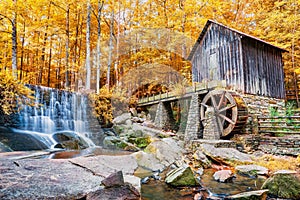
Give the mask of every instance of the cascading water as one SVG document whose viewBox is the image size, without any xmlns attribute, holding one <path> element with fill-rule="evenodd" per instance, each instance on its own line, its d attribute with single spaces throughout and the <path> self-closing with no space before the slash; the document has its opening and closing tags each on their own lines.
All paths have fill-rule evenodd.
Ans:
<svg viewBox="0 0 300 200">
<path fill-rule="evenodd" d="M 57 144 L 57 142 L 53 136 L 63 133 L 69 137 L 75 137 L 85 141 L 88 146 L 94 146 L 93 142 L 88 137 L 89 133 L 88 129 L 87 106 L 88 101 L 87 96 L 76 93 L 38 86 L 29 86 L 35 93 L 35 106 L 24 106 L 19 115 L 20 122 L 18 126 L 18 130 L 14 129 L 15 132 L 20 132 L 30 134 L 43 141 L 46 146 L 50 148 Z"/>
</svg>

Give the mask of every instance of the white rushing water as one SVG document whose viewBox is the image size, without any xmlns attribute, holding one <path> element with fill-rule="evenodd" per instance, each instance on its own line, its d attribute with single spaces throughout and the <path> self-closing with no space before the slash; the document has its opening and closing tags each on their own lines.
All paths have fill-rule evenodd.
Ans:
<svg viewBox="0 0 300 200">
<path fill-rule="evenodd" d="M 41 140 L 48 146 L 52 146 L 55 144 L 55 140 L 53 140 L 52 135 L 58 132 L 62 132 L 71 131 L 79 137 L 86 141 L 90 146 L 94 146 L 92 141 L 88 137 L 89 134 L 87 112 L 88 107 L 87 105 L 88 101 L 87 96 L 76 93 L 44 87 L 38 86 L 30 86 L 35 92 L 35 101 L 34 106 L 25 105 L 19 115 L 20 121 L 19 129 L 23 131 L 25 135 L 26 134 L 30 134 Z"/>
</svg>

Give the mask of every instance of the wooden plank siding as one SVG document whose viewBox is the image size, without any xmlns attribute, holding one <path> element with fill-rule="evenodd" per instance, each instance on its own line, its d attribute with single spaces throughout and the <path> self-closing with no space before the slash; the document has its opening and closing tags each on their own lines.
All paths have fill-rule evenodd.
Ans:
<svg viewBox="0 0 300 200">
<path fill-rule="evenodd" d="M 195 53 L 194 58 L 192 61 L 193 65 L 193 81 L 198 82 L 216 80 L 226 80 L 226 84 L 237 90 L 241 90 L 244 91 L 244 77 L 243 68 L 240 61 L 242 59 L 242 55 L 240 49 L 240 37 L 238 34 L 213 24 L 209 28 L 202 42 L 198 47 Z"/>
<path fill-rule="evenodd" d="M 205 82 L 215 80 L 225 80 L 228 88 L 244 93 L 284 99 L 285 97 L 284 73 L 283 68 L 282 53 L 286 50 L 281 49 L 259 39 L 245 34 L 215 22 L 209 20 L 205 26 L 196 43 L 189 57 L 189 59 L 192 63 L 193 82 Z"/>
<path fill-rule="evenodd" d="M 284 75 L 282 60 L 281 52 L 267 45 L 258 42 L 248 38 L 243 38 L 242 41 L 244 73 L 245 79 L 245 88 L 244 92 L 247 93 L 278 98 L 283 99 L 285 98 Z"/>
</svg>

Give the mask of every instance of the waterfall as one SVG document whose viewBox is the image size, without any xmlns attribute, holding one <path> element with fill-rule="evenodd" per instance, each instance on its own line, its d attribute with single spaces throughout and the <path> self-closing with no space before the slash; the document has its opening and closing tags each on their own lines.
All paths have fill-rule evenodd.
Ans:
<svg viewBox="0 0 300 200">
<path fill-rule="evenodd" d="M 89 130 L 87 114 L 88 105 L 88 97 L 77 93 L 50 88 L 39 86 L 29 85 L 28 87 L 34 91 L 34 95 L 35 99 L 34 106 L 25 105 L 19 114 L 19 118 L 20 122 L 18 129 L 23 130 L 24 134 L 29 132 L 39 138 L 39 139 L 43 138 L 48 147 L 50 145 L 48 144 L 55 145 L 54 141 L 51 137 L 55 134 L 59 132 L 73 132 L 77 134 L 77 136 L 85 140 L 89 145 L 93 145 L 92 141 L 88 139 L 89 134 Z"/>
</svg>

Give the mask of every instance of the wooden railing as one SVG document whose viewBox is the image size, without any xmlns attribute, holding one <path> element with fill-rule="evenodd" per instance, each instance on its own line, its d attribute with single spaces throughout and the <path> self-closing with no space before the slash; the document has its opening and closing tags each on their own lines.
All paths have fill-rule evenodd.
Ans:
<svg viewBox="0 0 300 200">
<path fill-rule="evenodd" d="M 288 134 L 300 134 L 300 116 L 277 116 L 275 117 L 259 117 L 257 118 L 258 126 L 258 131 L 260 134 L 264 134 L 278 136 Z"/>
<path fill-rule="evenodd" d="M 201 83 L 194 83 L 193 86 L 187 87 L 182 89 L 182 90 L 164 93 L 163 93 L 156 95 L 149 96 L 138 99 L 138 104 L 141 105 L 145 105 L 153 103 L 156 103 L 163 100 L 164 101 L 168 101 L 177 99 L 184 98 L 188 97 L 195 93 L 205 93 L 209 91 L 207 90 L 211 90 L 215 88 L 225 88 L 226 84 L 225 80 L 221 81 L 213 81 Z"/>
</svg>

